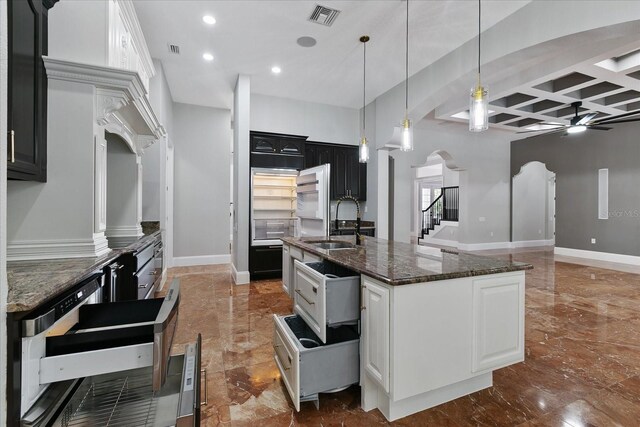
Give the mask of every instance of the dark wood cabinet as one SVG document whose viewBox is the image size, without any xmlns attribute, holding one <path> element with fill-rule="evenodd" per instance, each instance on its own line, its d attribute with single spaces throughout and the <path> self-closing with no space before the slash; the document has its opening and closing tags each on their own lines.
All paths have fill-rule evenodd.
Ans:
<svg viewBox="0 0 640 427">
<path fill-rule="evenodd" d="M 251 167 L 270 168 L 303 169 L 305 161 L 305 142 L 307 137 L 303 136 L 280 134 L 254 131 L 250 131 L 250 159 Z"/>
<path fill-rule="evenodd" d="M 359 163 L 359 154 L 357 146 L 348 146 L 344 145 L 307 142 L 305 149 L 305 169 L 322 164 L 329 163 L 331 166 L 331 199 L 336 200 L 345 196 L 350 195 L 362 201 L 366 201 L 366 164 Z"/>
<path fill-rule="evenodd" d="M 48 9 L 58 0 L 9 0 L 7 4 L 8 18 L 8 120 L 8 160 L 7 175 L 9 179 L 28 180 L 46 182 L 47 149 L 46 144 L 47 130 L 47 78 L 42 56 L 47 54 Z"/>
</svg>

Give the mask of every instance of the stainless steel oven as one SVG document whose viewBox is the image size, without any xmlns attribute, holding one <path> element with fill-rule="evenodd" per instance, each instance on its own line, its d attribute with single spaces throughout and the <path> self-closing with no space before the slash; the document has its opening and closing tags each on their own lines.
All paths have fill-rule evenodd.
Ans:
<svg viewBox="0 0 640 427">
<path fill-rule="evenodd" d="M 186 347 L 183 355 L 169 356 L 177 323 L 180 294 L 179 280 L 174 280 L 165 298 L 94 304 L 86 304 L 88 297 L 94 294 L 100 283 L 97 277 L 78 287 L 71 293 L 41 308 L 22 321 L 21 395 L 21 424 L 25 426 L 115 425 L 113 416 L 117 416 L 121 425 L 199 425 L 200 397 L 200 339 Z M 112 415 L 106 421 L 103 417 L 105 408 Z M 139 418 L 140 410 L 144 410 L 144 423 Z M 113 392 L 122 397 L 112 400 Z"/>
<path fill-rule="evenodd" d="M 133 281 L 137 291 L 137 295 L 138 299 L 146 299 L 153 298 L 156 287 L 155 274 L 155 267 L 154 258 L 155 248 L 152 241 L 148 245 L 140 249 L 134 253 L 135 263 L 135 272 L 133 276 Z"/>
<path fill-rule="evenodd" d="M 154 253 L 153 257 L 154 269 L 154 287 L 156 290 L 160 288 L 161 283 L 164 269 L 163 257 L 164 253 L 163 247 L 163 243 L 159 235 L 154 245 Z"/>
</svg>

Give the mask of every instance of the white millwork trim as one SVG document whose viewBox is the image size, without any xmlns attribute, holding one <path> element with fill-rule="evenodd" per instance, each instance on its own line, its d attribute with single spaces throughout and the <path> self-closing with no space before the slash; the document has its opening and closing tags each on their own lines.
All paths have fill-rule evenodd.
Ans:
<svg viewBox="0 0 640 427">
<path fill-rule="evenodd" d="M 103 233 L 94 233 L 92 240 L 77 239 L 44 240 L 38 241 L 33 240 L 27 241 L 15 241 L 7 245 L 7 261 L 53 259 L 95 257 L 103 255 L 109 252 L 108 242 Z"/>
<path fill-rule="evenodd" d="M 124 226 L 108 226 L 106 229 L 105 234 L 108 238 L 113 237 L 133 237 L 140 238 L 143 234 L 142 228 L 140 224 L 134 224 L 136 225 Z"/>
<path fill-rule="evenodd" d="M 231 263 L 232 274 L 232 278 L 235 284 L 237 285 L 241 285 L 250 283 L 250 273 L 247 271 L 237 271 L 235 264 Z"/>
<path fill-rule="evenodd" d="M 95 117 L 97 124 L 104 126 L 108 131 L 116 133 L 121 136 L 131 145 L 134 152 L 142 154 L 144 148 L 150 145 L 150 140 L 155 140 L 166 134 L 166 130 L 160 123 L 153 110 L 147 95 L 147 91 L 138 73 L 133 71 L 67 61 L 44 56 L 43 60 L 46 68 L 48 79 L 90 84 L 96 88 L 95 102 L 96 106 Z"/>
<path fill-rule="evenodd" d="M 556 243 L 554 239 L 550 239 L 546 240 L 533 240 L 519 241 L 515 241 L 511 242 L 511 247 L 514 248 L 536 247 L 547 246 L 552 246 Z"/>
<path fill-rule="evenodd" d="M 173 260 L 174 260 L 173 265 L 175 267 L 180 267 L 202 265 L 211 265 L 226 264 L 231 263 L 230 254 L 226 254 L 222 255 L 195 256 L 179 257 L 174 257 Z"/>
<path fill-rule="evenodd" d="M 119 0 L 121 15 L 128 29 L 130 30 L 134 45 L 137 47 L 137 53 L 142 57 L 140 62 L 147 76 L 151 79 L 156 73 L 156 71 L 151 57 L 147 45 L 145 38 L 137 17 L 133 3 L 129 0 Z"/>
<path fill-rule="evenodd" d="M 459 223 L 456 221 L 441 221 L 439 225 L 443 227 L 447 226 L 452 227 L 458 227 Z"/>
<path fill-rule="evenodd" d="M 620 254 L 592 251 L 568 248 L 556 247 L 554 250 L 554 254 L 558 255 L 574 257 L 594 260 L 611 262 L 634 265 L 636 266 L 640 264 L 640 256 L 636 256 Z"/>
<path fill-rule="evenodd" d="M 511 248 L 511 242 L 492 242 L 490 243 L 473 243 L 469 244 L 463 243 L 458 243 L 458 248 L 462 250 L 469 251 L 483 250 L 500 249 L 506 249 Z"/>
</svg>

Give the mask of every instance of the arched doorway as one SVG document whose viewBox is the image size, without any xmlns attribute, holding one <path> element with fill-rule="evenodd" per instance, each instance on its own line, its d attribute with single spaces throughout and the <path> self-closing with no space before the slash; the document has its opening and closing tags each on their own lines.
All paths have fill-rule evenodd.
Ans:
<svg viewBox="0 0 640 427">
<path fill-rule="evenodd" d="M 412 225 L 412 234 L 420 241 L 456 246 L 458 239 L 459 203 L 459 185 L 460 181 L 459 172 L 460 168 L 456 165 L 452 156 L 444 150 L 436 150 L 428 156 L 424 164 L 415 168 Z"/>
<path fill-rule="evenodd" d="M 512 179 L 512 216 L 511 239 L 514 247 L 548 246 L 555 244 L 555 190 L 556 176 L 554 172 L 548 170 L 545 164 L 538 161 L 532 161 L 522 166 L 520 170 Z"/>
</svg>

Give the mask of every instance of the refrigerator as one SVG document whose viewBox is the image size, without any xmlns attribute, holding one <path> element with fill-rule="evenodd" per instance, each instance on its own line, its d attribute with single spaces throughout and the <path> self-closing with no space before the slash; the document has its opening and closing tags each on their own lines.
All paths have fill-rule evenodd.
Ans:
<svg viewBox="0 0 640 427">
<path fill-rule="evenodd" d="M 330 216 L 330 165 L 326 164 L 303 170 L 256 168 L 251 169 L 250 255 L 249 267 L 252 278 L 267 277 L 277 277 L 282 268 L 282 237 L 316 237 L 321 238 L 329 236 Z"/>
</svg>

